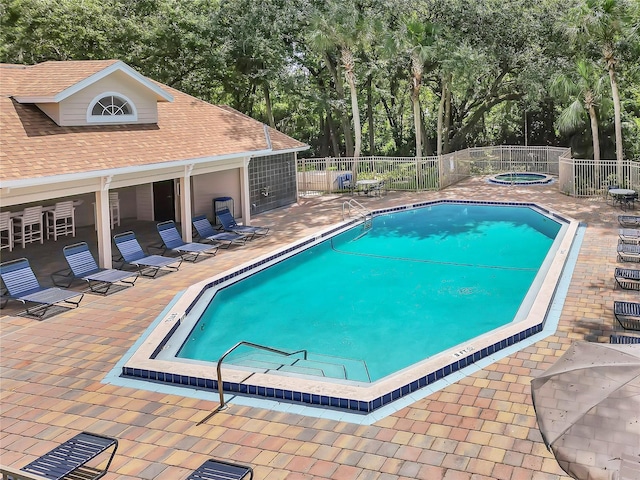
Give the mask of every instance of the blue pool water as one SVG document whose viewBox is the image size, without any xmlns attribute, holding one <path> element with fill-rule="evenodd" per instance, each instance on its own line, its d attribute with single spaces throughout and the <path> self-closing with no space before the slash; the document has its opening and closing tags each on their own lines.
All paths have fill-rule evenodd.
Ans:
<svg viewBox="0 0 640 480">
<path fill-rule="evenodd" d="M 461 204 L 442 204 L 376 216 L 371 229 L 364 234 L 361 225 L 352 229 L 223 289 L 218 291 L 180 350 L 178 357 L 216 362 L 223 353 L 237 342 L 246 341 L 289 351 L 304 349 L 314 353 L 363 361 L 373 381 L 513 321 L 560 228 L 560 224 L 528 207 Z"/>
</svg>

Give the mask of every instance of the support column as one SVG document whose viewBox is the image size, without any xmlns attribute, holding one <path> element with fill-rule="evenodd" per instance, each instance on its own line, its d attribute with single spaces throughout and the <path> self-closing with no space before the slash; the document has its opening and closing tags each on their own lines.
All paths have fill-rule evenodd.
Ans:
<svg viewBox="0 0 640 480">
<path fill-rule="evenodd" d="M 185 242 L 192 242 L 192 199 L 190 178 L 194 165 L 190 164 L 185 166 L 185 171 L 184 176 L 179 178 L 180 213 L 182 236 Z"/>
<path fill-rule="evenodd" d="M 251 157 L 246 157 L 243 162 L 243 166 L 240 170 L 240 184 L 241 206 L 241 213 L 243 222 L 245 225 L 249 225 L 251 220 L 250 218 L 251 210 L 251 203 L 249 194 L 250 190 L 249 185 L 249 173 L 248 173 Z"/>
<path fill-rule="evenodd" d="M 101 268 L 112 268 L 111 231 L 110 211 L 109 202 L 109 188 L 111 181 L 111 177 L 102 177 L 102 188 L 95 192 L 96 228 L 97 233 L 98 255 L 98 263 Z"/>
</svg>

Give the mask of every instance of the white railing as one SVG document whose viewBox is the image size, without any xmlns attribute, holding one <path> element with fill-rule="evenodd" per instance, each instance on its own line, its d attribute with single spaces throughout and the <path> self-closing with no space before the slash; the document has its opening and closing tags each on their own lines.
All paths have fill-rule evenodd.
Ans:
<svg viewBox="0 0 640 480">
<path fill-rule="evenodd" d="M 370 179 L 384 180 L 386 190 L 410 191 L 439 190 L 472 176 L 485 175 L 514 171 L 543 173 L 558 177 L 558 188 L 568 195 L 577 196 L 607 195 L 607 188 L 614 185 L 640 191 L 640 161 L 625 160 L 621 163 L 611 160 L 602 160 L 596 163 L 592 160 L 573 159 L 569 148 L 537 146 L 493 146 L 469 148 L 443 155 L 418 158 L 412 157 L 395 157 L 325 158 L 299 159 L 297 163 L 297 182 L 299 195 L 346 192 L 357 180 Z"/>
</svg>

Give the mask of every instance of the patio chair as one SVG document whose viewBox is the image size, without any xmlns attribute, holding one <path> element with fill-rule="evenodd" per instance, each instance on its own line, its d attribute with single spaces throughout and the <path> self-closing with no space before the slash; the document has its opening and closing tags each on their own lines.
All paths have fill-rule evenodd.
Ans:
<svg viewBox="0 0 640 480">
<path fill-rule="evenodd" d="M 634 245 L 623 243 L 619 243 L 617 248 L 618 258 L 620 261 L 631 262 L 640 262 L 640 245 Z"/>
<path fill-rule="evenodd" d="M 218 244 L 228 249 L 231 245 L 244 245 L 247 239 L 246 235 L 230 232 L 218 232 L 214 230 L 206 215 L 198 215 L 192 218 L 192 223 L 197 233 L 198 238 L 202 242 L 206 242 Z"/>
<path fill-rule="evenodd" d="M 73 473 L 80 473 L 76 478 L 97 480 L 105 475 L 115 455 L 118 445 L 118 441 L 112 438 L 83 431 L 20 469 L 21 471 L 37 475 L 46 479 L 57 480 L 64 478 Z M 87 467 L 88 463 L 111 448 L 112 450 L 105 466 L 101 469 Z"/>
<path fill-rule="evenodd" d="M 626 330 L 640 331 L 640 303 L 621 301 L 614 301 L 614 316 L 623 329 Z"/>
<path fill-rule="evenodd" d="M 12 251 L 14 246 L 13 227 L 13 219 L 9 216 L 12 214 L 8 211 L 0 213 L 0 250 L 7 248 Z"/>
<path fill-rule="evenodd" d="M 614 276 L 616 283 L 620 288 L 628 290 L 640 290 L 640 270 L 623 268 L 617 267 L 614 272 Z"/>
<path fill-rule="evenodd" d="M 610 343 L 613 344 L 640 344 L 640 337 L 636 337 L 621 335 L 610 335 Z"/>
<path fill-rule="evenodd" d="M 207 459 L 204 463 L 188 476 L 186 480 L 241 480 L 247 478 L 247 480 L 251 480 L 253 477 L 253 471 L 251 467 L 213 459 Z"/>
<path fill-rule="evenodd" d="M 640 216 L 636 215 L 619 215 L 618 220 L 619 224 L 623 227 L 630 228 L 640 228 Z"/>
<path fill-rule="evenodd" d="M 182 257 L 174 258 L 157 255 L 147 255 L 142 249 L 132 230 L 118 234 L 113 237 L 116 246 L 122 258 L 123 264 L 129 264 L 136 267 L 140 275 L 153 278 L 164 268 L 173 271 L 178 271 L 182 261 Z"/>
<path fill-rule="evenodd" d="M 53 273 L 51 277 L 55 285 L 60 285 L 60 278 L 66 278 L 67 282 L 61 286 L 69 287 L 74 280 L 79 280 L 86 281 L 91 292 L 99 294 L 106 295 L 112 287 L 121 283 L 133 286 L 140 275 L 136 272 L 131 272 L 114 269 L 99 268 L 86 242 L 80 242 L 75 244 L 66 246 L 62 250 L 69 267 L 67 270 L 61 270 Z"/>
<path fill-rule="evenodd" d="M 71 199 L 70 201 L 58 202 L 55 205 L 54 209 L 46 211 L 46 230 L 47 238 L 48 240 L 52 235 L 55 242 L 59 236 L 65 236 L 71 234 L 74 238 L 76 234 L 75 225 L 75 208 Z"/>
<path fill-rule="evenodd" d="M 38 241 L 42 244 L 44 243 L 43 214 L 43 206 L 34 206 L 25 208 L 22 214 L 14 217 L 13 222 L 15 227 L 14 236 L 14 241 L 22 243 L 22 247 L 25 248 L 25 243 L 32 243 Z"/>
<path fill-rule="evenodd" d="M 216 215 L 219 219 L 225 231 L 247 235 L 251 240 L 257 235 L 262 236 L 267 234 L 270 229 L 266 227 L 243 225 L 239 225 L 227 207 L 216 212 Z"/>
<path fill-rule="evenodd" d="M 185 260 L 196 261 L 200 254 L 212 255 L 213 257 L 217 252 L 218 248 L 218 244 L 213 244 L 207 245 L 200 243 L 188 243 L 184 242 L 174 222 L 172 221 L 166 221 L 157 224 L 157 228 L 162 240 L 163 253 L 167 250 L 171 250 L 178 253 Z"/>
<path fill-rule="evenodd" d="M 6 305 L 9 300 L 15 300 L 24 303 L 27 314 L 42 318 L 50 308 L 59 303 L 71 304 L 76 309 L 85 294 L 56 287 L 46 288 L 40 285 L 27 259 L 21 258 L 0 264 L 0 276 L 8 293 L 2 295 L 7 298 L 2 306 Z M 35 304 L 30 308 L 28 304 Z M 77 300 L 72 300 L 78 296 Z"/>
<path fill-rule="evenodd" d="M 626 228 L 620 228 L 619 231 L 619 238 L 622 243 L 635 244 L 640 244 L 640 229 Z"/>
</svg>

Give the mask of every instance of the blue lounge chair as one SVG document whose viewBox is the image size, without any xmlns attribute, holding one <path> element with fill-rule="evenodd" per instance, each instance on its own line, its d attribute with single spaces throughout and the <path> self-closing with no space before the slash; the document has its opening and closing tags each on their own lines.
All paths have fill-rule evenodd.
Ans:
<svg viewBox="0 0 640 480">
<path fill-rule="evenodd" d="M 0 276 L 6 289 L 4 306 L 10 299 L 20 301 L 25 305 L 27 314 L 42 318 L 50 308 L 59 303 L 71 304 L 76 309 L 85 294 L 56 287 L 46 288 L 40 285 L 27 259 L 21 258 L 0 264 Z M 36 304 L 30 309 L 28 304 Z"/>
<path fill-rule="evenodd" d="M 187 480 L 241 480 L 248 476 L 247 480 L 251 480 L 253 477 L 253 472 L 252 467 L 211 459 L 205 461 L 202 465 L 187 477 Z"/>
<path fill-rule="evenodd" d="M 621 261 L 636 262 L 640 262 L 640 245 L 634 245 L 623 243 L 619 243 L 617 247 L 618 259 Z"/>
<path fill-rule="evenodd" d="M 182 262 L 182 257 L 174 258 L 166 257 L 159 255 L 146 255 L 132 231 L 116 234 L 113 238 L 122 258 L 123 263 L 132 265 L 136 267 L 140 275 L 148 277 L 154 277 L 164 268 L 174 271 L 178 270 Z"/>
<path fill-rule="evenodd" d="M 627 330 L 640 331 L 640 303 L 620 301 L 614 301 L 614 316 L 623 329 Z"/>
<path fill-rule="evenodd" d="M 134 285 L 139 276 L 137 272 L 128 272 L 123 270 L 99 268 L 86 242 L 80 242 L 75 244 L 66 246 L 63 249 L 64 256 L 69 266 L 69 270 L 63 270 L 53 273 L 51 277 L 55 285 L 60 286 L 60 278 L 64 278 L 68 279 L 67 283 L 62 286 L 69 287 L 74 280 L 81 280 L 86 281 L 91 292 L 99 294 L 106 295 L 112 287 L 119 284 L 119 282 L 129 285 Z"/>
<path fill-rule="evenodd" d="M 619 224 L 624 228 L 640 228 L 640 216 L 636 215 L 619 215 L 618 220 Z"/>
<path fill-rule="evenodd" d="M 640 229 L 628 228 L 620 228 L 619 231 L 619 237 L 621 242 L 624 243 L 632 244 L 636 245 L 640 243 Z"/>
<path fill-rule="evenodd" d="M 619 268 L 615 268 L 614 275 L 615 280 L 617 284 L 623 289 L 632 290 L 640 290 L 640 270 L 623 268 L 617 267 Z"/>
<path fill-rule="evenodd" d="M 270 228 L 257 226 L 241 225 L 238 224 L 228 208 L 224 208 L 216 212 L 216 215 L 220 221 L 225 231 L 248 235 L 251 240 L 257 235 L 266 235 Z"/>
<path fill-rule="evenodd" d="M 640 344 L 640 337 L 636 337 L 621 335 L 610 335 L 610 343 L 613 344 Z"/>
<path fill-rule="evenodd" d="M 157 229 L 161 237 L 165 251 L 170 250 L 179 253 L 184 260 L 196 261 L 200 254 L 215 255 L 218 249 L 218 244 L 205 245 L 201 243 L 188 243 L 184 242 L 174 222 L 172 221 L 157 223 Z"/>
<path fill-rule="evenodd" d="M 22 471 L 52 480 L 59 480 L 81 469 L 82 475 L 76 478 L 97 480 L 105 475 L 115 455 L 118 445 L 117 439 L 112 438 L 87 432 L 82 432 L 20 469 Z M 113 447 L 113 449 L 104 469 L 82 469 L 89 462 Z"/>
<path fill-rule="evenodd" d="M 228 248 L 232 245 L 244 245 L 247 239 L 246 235 L 230 232 L 219 232 L 215 231 L 205 215 L 199 215 L 192 218 L 192 223 L 197 233 L 199 240 L 203 242 L 212 242 Z"/>
</svg>

